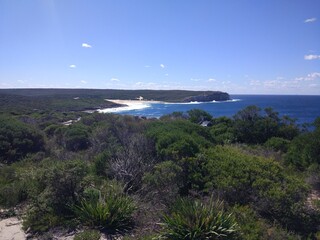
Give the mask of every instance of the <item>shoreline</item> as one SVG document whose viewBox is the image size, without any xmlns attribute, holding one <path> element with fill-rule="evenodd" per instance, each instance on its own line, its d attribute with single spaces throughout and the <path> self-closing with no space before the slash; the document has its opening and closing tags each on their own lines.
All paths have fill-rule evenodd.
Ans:
<svg viewBox="0 0 320 240">
<path fill-rule="evenodd" d="M 145 104 L 162 103 L 166 103 L 161 101 L 147 100 L 129 100 L 113 99 L 104 99 L 107 101 L 112 102 L 118 104 L 130 106 L 137 105 Z"/>
<path fill-rule="evenodd" d="M 105 99 L 105 100 L 113 103 L 123 105 L 121 106 L 110 108 L 98 109 L 97 111 L 101 113 L 116 113 L 125 111 L 138 110 L 147 108 L 151 107 L 151 104 L 160 103 L 165 103 L 160 101 L 144 100 L 129 100 L 111 99 Z"/>
</svg>

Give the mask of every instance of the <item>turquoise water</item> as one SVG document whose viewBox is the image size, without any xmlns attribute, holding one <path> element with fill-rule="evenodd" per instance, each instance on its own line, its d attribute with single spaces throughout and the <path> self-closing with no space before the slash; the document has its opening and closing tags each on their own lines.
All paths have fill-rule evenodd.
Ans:
<svg viewBox="0 0 320 240">
<path fill-rule="evenodd" d="M 224 116 L 231 117 L 240 110 L 250 105 L 255 105 L 263 109 L 267 107 L 272 107 L 275 111 L 279 112 L 280 116 L 287 115 L 292 118 L 296 119 L 298 123 L 312 123 L 316 117 L 320 117 L 320 96 L 309 96 L 267 95 L 231 95 L 232 101 L 218 102 L 196 103 L 184 103 L 176 104 L 160 103 L 146 104 L 143 108 L 139 109 L 128 110 L 117 112 L 123 114 L 142 116 L 149 118 L 153 117 L 157 118 L 163 115 L 178 111 L 185 112 L 194 108 L 205 110 L 215 117 Z"/>
</svg>

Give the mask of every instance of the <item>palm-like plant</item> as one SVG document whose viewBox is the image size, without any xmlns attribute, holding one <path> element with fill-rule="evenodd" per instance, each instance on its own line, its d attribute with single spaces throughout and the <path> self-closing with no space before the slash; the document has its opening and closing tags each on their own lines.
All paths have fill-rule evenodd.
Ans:
<svg viewBox="0 0 320 240">
<path fill-rule="evenodd" d="M 219 239 L 235 239 L 237 235 L 237 225 L 232 215 L 223 211 L 222 206 L 222 202 L 210 200 L 209 204 L 205 204 L 199 201 L 193 201 L 189 199 L 179 199 L 173 206 L 170 214 L 163 216 L 163 222 L 164 230 L 159 239 L 182 240 L 180 239 L 189 240 L 196 240 Z"/>
<path fill-rule="evenodd" d="M 117 194 L 110 192 L 103 196 L 102 197 L 99 191 L 98 199 L 94 190 L 88 193 L 93 196 L 88 196 L 82 200 L 79 204 L 72 207 L 73 211 L 82 223 L 90 226 L 95 227 L 101 228 L 109 232 L 124 232 L 132 228 L 133 222 L 132 215 L 136 208 L 135 204 L 131 198 L 123 194 Z"/>
</svg>

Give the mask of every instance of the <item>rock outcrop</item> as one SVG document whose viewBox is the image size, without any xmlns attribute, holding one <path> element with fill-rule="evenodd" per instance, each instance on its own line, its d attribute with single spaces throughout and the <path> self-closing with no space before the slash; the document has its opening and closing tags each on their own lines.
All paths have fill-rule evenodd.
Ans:
<svg viewBox="0 0 320 240">
<path fill-rule="evenodd" d="M 216 91 L 218 92 L 205 92 L 204 94 L 195 96 L 188 97 L 183 100 L 183 102 L 206 102 L 219 101 L 223 101 L 230 100 L 230 97 L 228 93 L 224 92 L 220 92 Z"/>
</svg>

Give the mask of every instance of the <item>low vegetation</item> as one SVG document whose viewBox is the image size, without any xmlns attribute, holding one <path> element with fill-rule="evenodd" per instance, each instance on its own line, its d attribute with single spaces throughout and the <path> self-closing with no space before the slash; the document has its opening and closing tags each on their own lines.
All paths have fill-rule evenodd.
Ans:
<svg viewBox="0 0 320 240">
<path fill-rule="evenodd" d="M 201 110 L 193 110 L 186 113 L 173 113 L 158 119 L 142 119 L 137 117 L 83 112 L 76 110 L 21 111 L 2 107 L 0 118 L 0 208 L 14 209 L 23 207 L 23 228 L 33 234 L 40 236 L 56 229 L 81 230 L 74 239 L 99 239 L 101 233 L 122 235 L 127 239 L 316 239 L 320 234 L 319 192 L 320 188 L 320 118 L 308 129 L 301 129 L 291 118 L 281 116 L 270 108 L 262 110 L 250 105 L 231 118 L 224 117 L 216 118 Z M 70 119 L 74 121 L 68 126 L 62 124 Z M 210 122 L 206 127 L 199 125 L 204 121 Z"/>
</svg>

